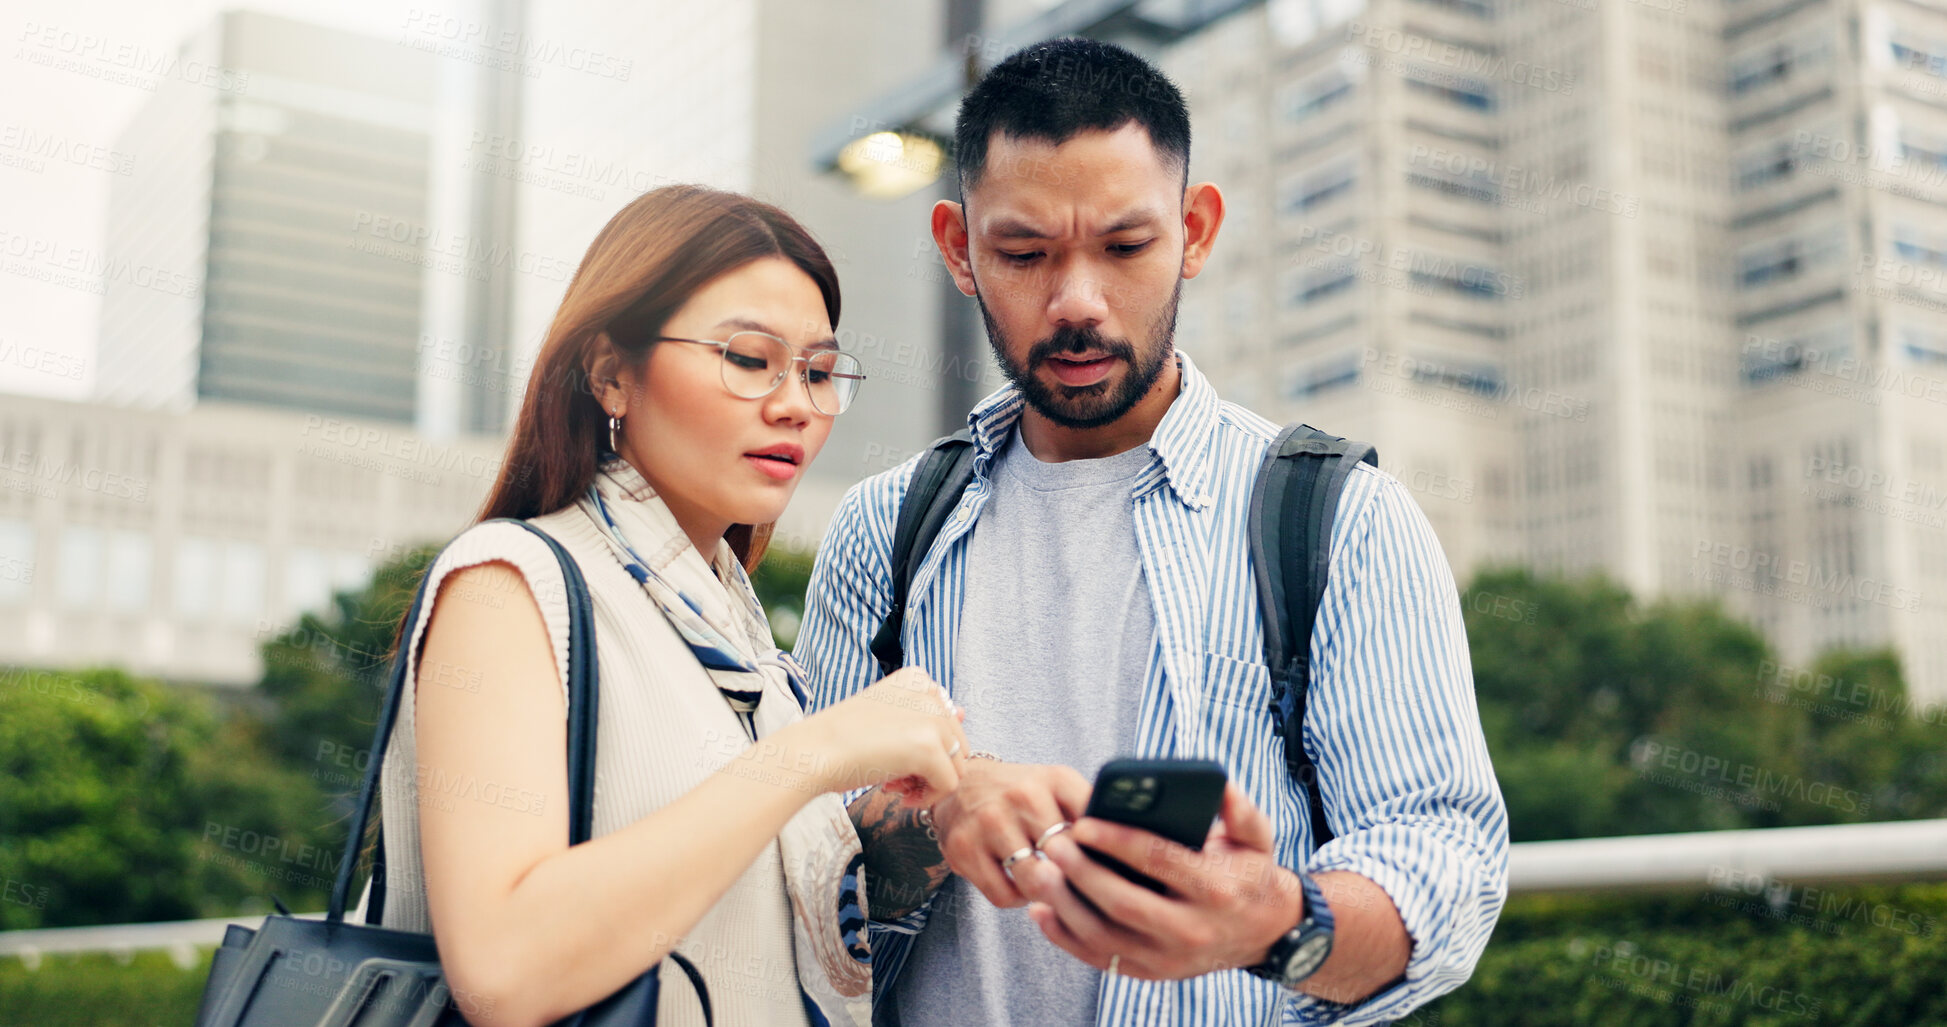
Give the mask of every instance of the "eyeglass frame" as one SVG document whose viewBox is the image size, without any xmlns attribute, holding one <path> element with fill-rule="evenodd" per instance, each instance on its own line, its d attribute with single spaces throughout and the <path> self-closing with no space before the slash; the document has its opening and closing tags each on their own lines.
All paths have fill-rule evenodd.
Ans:
<svg viewBox="0 0 1947 1027">
<path fill-rule="evenodd" d="M 719 349 L 720 380 L 731 395 L 743 399 L 763 399 L 775 393 L 792 374 L 788 369 L 764 392 L 756 396 L 743 396 L 730 387 L 725 375 L 730 344 L 728 340 L 715 340 L 665 336 L 655 336 L 643 341 L 654 343 L 671 341 L 715 346 Z M 773 334 L 752 329 L 745 329 L 731 334 L 729 338 L 747 334 L 758 335 L 771 339 L 782 345 L 792 354 L 791 361 L 804 366 L 797 376 L 805 385 L 807 396 L 817 412 L 835 418 L 850 408 L 851 400 L 839 411 L 828 413 L 819 408 L 808 378 L 810 356 L 805 355 L 804 350 Z M 849 378 L 862 383 L 868 378 L 864 373 L 840 375 L 836 372 L 828 372 L 835 376 Z M 835 348 L 818 350 L 849 357 L 863 370 L 863 364 L 856 358 Z"/>
</svg>

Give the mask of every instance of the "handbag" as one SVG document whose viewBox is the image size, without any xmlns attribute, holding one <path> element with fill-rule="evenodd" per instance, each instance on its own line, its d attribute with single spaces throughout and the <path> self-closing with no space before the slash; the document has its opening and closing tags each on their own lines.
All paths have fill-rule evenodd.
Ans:
<svg viewBox="0 0 1947 1027">
<path fill-rule="evenodd" d="M 462 1024 L 467 1012 L 482 1012 L 477 999 L 453 994 L 443 980 L 434 935 L 382 928 L 385 870 L 382 832 L 376 848 L 365 924 L 344 922 L 358 852 L 377 792 L 383 760 L 407 682 L 407 649 L 395 656 L 357 808 L 324 920 L 296 918 L 281 909 L 256 929 L 231 924 L 215 954 L 195 1024 L 199 1027 L 443 1027 Z M 555 539 L 525 521 L 500 518 L 532 532 L 547 544 L 563 570 L 569 609 L 569 717 L 567 742 L 570 846 L 588 841 L 592 830 L 598 684 L 590 593 L 576 564 Z M 646 1027 L 656 1022 L 660 979 L 655 965 L 608 998 L 558 1022 L 565 1027 Z M 714 1025 L 709 995 L 698 969 L 674 950 L 668 954 L 696 988 L 706 1024 Z M 405 623 L 416 625 L 428 582 L 422 578 Z"/>
</svg>

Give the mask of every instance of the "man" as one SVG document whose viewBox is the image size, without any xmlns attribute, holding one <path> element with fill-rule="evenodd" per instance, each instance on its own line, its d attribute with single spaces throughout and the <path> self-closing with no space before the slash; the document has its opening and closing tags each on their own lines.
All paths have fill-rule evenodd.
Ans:
<svg viewBox="0 0 1947 1027">
<path fill-rule="evenodd" d="M 1277 426 L 1222 400 L 1172 341 L 1180 287 L 1207 263 L 1226 210 L 1216 185 L 1188 184 L 1189 122 L 1179 90 L 1139 56 L 1099 42 L 1067 38 L 1035 45 L 998 64 L 962 102 L 956 129 L 961 201 L 936 205 L 931 231 L 960 290 L 978 301 L 997 360 L 1012 383 L 973 410 L 974 480 L 914 575 L 903 635 L 907 663 L 925 668 L 966 710 L 965 729 L 980 758 L 966 760 L 959 791 L 923 815 L 862 799 L 853 816 L 877 856 L 867 868 L 882 1024 L 1376 1023 L 1394 1019 L 1466 980 L 1505 899 L 1506 817 L 1479 727 L 1456 588 L 1430 526 L 1395 478 L 1361 464 L 1348 480 L 1330 541 L 1331 574 L 1310 648 L 1313 670 L 1304 734 L 1337 838 L 1313 852 L 1304 788 L 1288 774 L 1273 715 L 1246 534 L 1251 484 Z M 868 644 L 890 607 L 892 531 L 916 460 L 856 485 L 841 504 L 815 567 L 797 653 L 813 679 L 812 705 L 835 703 L 880 676 Z M 1203 853 L 1081 816 L 1097 767 L 1129 754 L 1219 759 L 1233 782 Z M 1278 976 L 1300 932 L 1314 928 L 1320 898 L 1337 923 L 1329 958 L 1302 980 Z M 1091 861 L 1081 843 L 1167 882 L 1166 894 L 1151 893 Z"/>
</svg>

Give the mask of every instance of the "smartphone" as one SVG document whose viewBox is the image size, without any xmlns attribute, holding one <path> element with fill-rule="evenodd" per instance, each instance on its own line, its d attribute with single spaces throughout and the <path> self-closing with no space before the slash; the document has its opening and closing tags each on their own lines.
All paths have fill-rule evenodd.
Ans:
<svg viewBox="0 0 1947 1027">
<path fill-rule="evenodd" d="M 1223 765 L 1213 760 L 1140 759 L 1127 758 L 1110 761 L 1099 770 L 1085 815 L 1148 831 L 1199 852 L 1220 810 L 1227 777 Z M 1092 858 L 1134 882 L 1159 893 L 1167 892 L 1163 884 L 1113 858 L 1084 847 Z"/>
</svg>

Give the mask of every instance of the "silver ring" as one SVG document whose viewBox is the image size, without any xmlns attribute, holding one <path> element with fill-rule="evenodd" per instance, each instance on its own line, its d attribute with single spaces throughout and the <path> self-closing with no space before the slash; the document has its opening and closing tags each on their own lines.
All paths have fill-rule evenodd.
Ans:
<svg viewBox="0 0 1947 1027">
<path fill-rule="evenodd" d="M 958 755 L 961 749 L 961 744 L 958 739 L 954 740 L 947 753 L 950 758 Z"/>
<path fill-rule="evenodd" d="M 1041 833 L 1034 844 L 1034 849 L 1039 850 L 1043 849 L 1048 841 L 1053 837 L 1072 826 L 1069 821 L 1059 821 Z"/>
<path fill-rule="evenodd" d="M 1035 851 L 1033 847 L 1029 846 L 1020 848 L 1003 860 L 1001 864 L 1004 873 L 1012 883 L 1014 879 L 1012 869 L 1014 865 L 1033 857 Z"/>
<path fill-rule="evenodd" d="M 1107 975 L 1114 976 L 1119 975 L 1119 964 L 1120 956 L 1117 954 L 1112 956 L 1109 966 L 1106 971 Z"/>
</svg>

